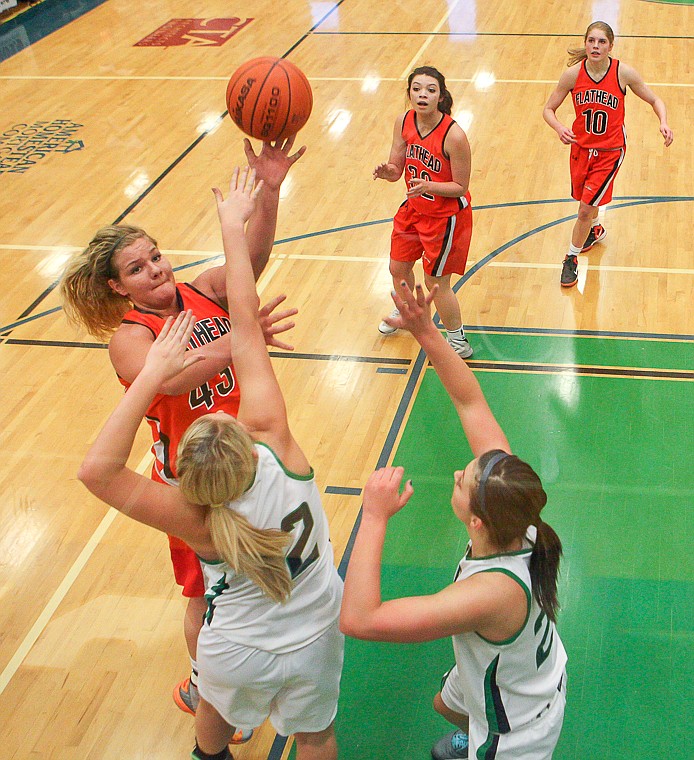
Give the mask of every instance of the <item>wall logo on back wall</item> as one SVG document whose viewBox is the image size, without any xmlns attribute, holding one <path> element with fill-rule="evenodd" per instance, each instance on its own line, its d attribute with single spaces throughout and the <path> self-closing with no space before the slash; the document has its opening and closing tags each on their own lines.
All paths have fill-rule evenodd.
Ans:
<svg viewBox="0 0 694 760">
<path fill-rule="evenodd" d="M 213 46 L 221 46 L 252 22 L 253 18 L 242 19 L 234 16 L 234 18 L 180 18 L 172 19 L 138 42 L 133 46 L 160 46 L 164 47 L 185 45 L 206 47 Z"/>
<path fill-rule="evenodd" d="M 84 144 L 82 140 L 77 139 L 77 131 L 84 125 L 63 119 L 43 120 L 32 123 L 22 123 L 16 124 L 0 133 L 0 174 L 25 172 L 50 153 L 68 153 L 84 149 Z"/>
</svg>

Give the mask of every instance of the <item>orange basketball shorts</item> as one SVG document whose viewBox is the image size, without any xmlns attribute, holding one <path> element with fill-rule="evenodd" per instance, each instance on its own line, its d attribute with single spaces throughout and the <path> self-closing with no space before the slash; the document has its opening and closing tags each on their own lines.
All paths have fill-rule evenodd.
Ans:
<svg viewBox="0 0 694 760">
<path fill-rule="evenodd" d="M 179 538 L 168 535 L 170 552 L 176 583 L 182 587 L 182 595 L 187 598 L 204 596 L 205 588 L 203 575 L 199 559 L 193 550 Z"/>
<path fill-rule="evenodd" d="M 167 534 L 170 552 L 176 583 L 182 587 L 182 596 L 190 598 L 204 596 L 205 590 L 204 579 L 200 562 L 196 554 L 185 542 L 178 538 Z M 159 483 L 163 482 L 153 467 L 151 474 L 152 480 Z"/>
<path fill-rule="evenodd" d="M 599 150 L 582 148 L 576 144 L 572 144 L 570 158 L 571 185 L 572 195 L 575 200 L 580 201 L 592 206 L 600 206 L 611 202 L 614 182 L 625 155 L 625 148 L 614 150 Z"/>
<path fill-rule="evenodd" d="M 399 208 L 393 220 L 390 256 L 392 260 L 404 262 L 414 262 L 421 258 L 424 270 L 430 276 L 439 277 L 453 273 L 464 274 L 472 235 L 472 210 L 469 204 L 452 216 L 437 217 L 424 215 L 413 209 L 407 200 Z"/>
</svg>

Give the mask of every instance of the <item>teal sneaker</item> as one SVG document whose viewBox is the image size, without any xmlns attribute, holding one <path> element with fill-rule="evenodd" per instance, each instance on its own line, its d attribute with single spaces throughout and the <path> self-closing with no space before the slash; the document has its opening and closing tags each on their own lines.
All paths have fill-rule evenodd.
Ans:
<svg viewBox="0 0 694 760">
<path fill-rule="evenodd" d="M 467 759 L 469 742 L 468 735 L 459 729 L 442 737 L 431 749 L 431 755 L 434 760 L 454 760 Z"/>
</svg>

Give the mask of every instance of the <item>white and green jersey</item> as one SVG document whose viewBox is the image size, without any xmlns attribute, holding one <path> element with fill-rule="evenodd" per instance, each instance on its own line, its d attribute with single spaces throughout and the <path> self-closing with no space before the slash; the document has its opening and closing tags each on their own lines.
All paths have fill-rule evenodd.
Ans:
<svg viewBox="0 0 694 760">
<path fill-rule="evenodd" d="M 465 703 L 474 718 L 486 725 L 490 734 L 505 734 L 522 726 L 537 717 L 555 697 L 564 672 L 567 656 L 555 626 L 540 608 L 532 593 L 529 564 L 536 533 L 535 527 L 530 527 L 521 550 L 513 552 L 472 559 L 470 543 L 457 569 L 455 581 L 459 581 L 481 572 L 500 572 L 510 577 L 524 589 L 528 603 L 528 613 L 522 629 L 513 637 L 502 642 L 492 642 L 473 632 L 452 636 L 460 687 L 465 696 Z"/>
<path fill-rule="evenodd" d="M 233 509 L 243 515 L 257 528 L 282 530 L 292 535 L 286 554 L 287 562 L 294 584 L 290 598 L 283 604 L 276 603 L 264 594 L 259 587 L 242 574 L 236 574 L 224 561 L 214 562 L 201 559 L 208 605 L 204 623 L 223 637 L 235 643 L 278 654 L 296 650 L 316 640 L 339 616 L 343 584 L 335 568 L 327 520 L 313 474 L 302 476 L 287 471 L 270 448 L 256 443 L 258 458 L 256 476 L 252 485 L 233 505 Z"/>
</svg>

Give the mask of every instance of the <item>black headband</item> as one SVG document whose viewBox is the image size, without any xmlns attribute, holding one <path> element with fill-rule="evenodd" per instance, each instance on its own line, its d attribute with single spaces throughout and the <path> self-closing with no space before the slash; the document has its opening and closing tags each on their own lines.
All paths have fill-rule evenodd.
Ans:
<svg viewBox="0 0 694 760">
<path fill-rule="evenodd" d="M 491 457 L 485 466 L 479 479 L 478 494 L 478 499 L 480 510 L 484 513 L 486 513 L 485 497 L 485 487 L 492 470 L 497 463 L 511 455 L 507 452 L 499 451 Z"/>
</svg>

